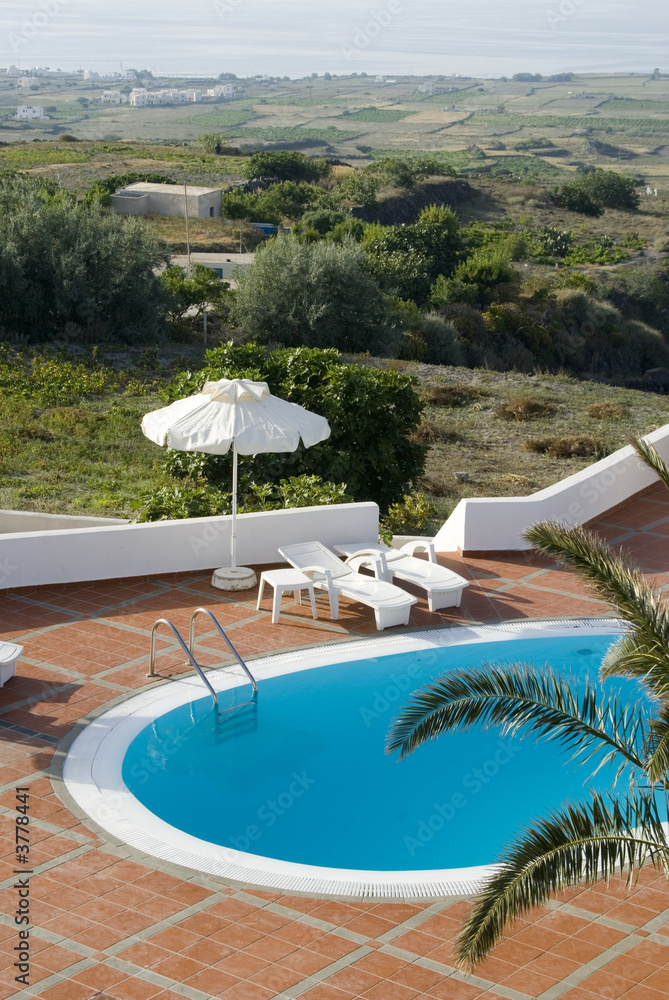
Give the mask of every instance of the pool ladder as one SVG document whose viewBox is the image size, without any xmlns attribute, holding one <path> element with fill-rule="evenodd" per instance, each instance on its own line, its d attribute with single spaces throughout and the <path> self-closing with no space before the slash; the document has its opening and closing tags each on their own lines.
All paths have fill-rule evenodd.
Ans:
<svg viewBox="0 0 669 1000">
<path fill-rule="evenodd" d="M 169 620 L 162 618 L 156 621 L 152 627 L 150 653 L 150 666 L 147 677 L 155 677 L 156 639 L 157 630 L 163 624 L 170 629 L 187 656 L 187 662 L 191 663 L 207 688 L 212 697 L 214 705 L 218 708 L 218 697 L 216 693 L 194 655 L 195 639 L 195 623 L 198 615 L 203 614 L 208 616 L 224 640 L 251 683 L 253 691 L 252 702 L 257 699 L 257 683 L 252 673 L 228 637 L 223 628 L 212 612 L 207 609 L 201 607 L 194 610 L 191 616 L 189 634 L 189 645 L 186 644 L 174 624 Z"/>
</svg>

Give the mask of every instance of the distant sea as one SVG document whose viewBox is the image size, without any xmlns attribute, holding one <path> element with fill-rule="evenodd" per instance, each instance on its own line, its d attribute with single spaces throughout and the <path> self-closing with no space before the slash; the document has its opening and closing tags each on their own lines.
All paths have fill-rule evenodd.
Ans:
<svg viewBox="0 0 669 1000">
<path fill-rule="evenodd" d="M 153 74 L 214 75 L 227 71 L 242 76 L 262 73 L 294 77 L 314 73 L 453 74 L 496 77 L 521 72 L 651 71 L 655 67 L 669 73 L 669 2 L 650 0 L 643 4 L 613 0 L 387 0 L 190 0 L 0 0 L 0 65 L 47 66 L 51 68 L 116 70 L 121 67 L 153 70 Z"/>
</svg>

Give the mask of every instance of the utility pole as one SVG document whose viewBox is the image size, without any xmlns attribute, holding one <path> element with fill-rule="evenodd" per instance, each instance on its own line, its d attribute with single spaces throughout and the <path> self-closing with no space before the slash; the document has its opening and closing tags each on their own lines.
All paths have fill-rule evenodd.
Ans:
<svg viewBox="0 0 669 1000">
<path fill-rule="evenodd" d="M 184 199 L 185 213 L 186 233 L 187 255 L 187 278 L 190 278 L 191 274 L 191 255 L 189 235 L 188 207 L 187 184 L 188 183 L 184 182 Z"/>
</svg>

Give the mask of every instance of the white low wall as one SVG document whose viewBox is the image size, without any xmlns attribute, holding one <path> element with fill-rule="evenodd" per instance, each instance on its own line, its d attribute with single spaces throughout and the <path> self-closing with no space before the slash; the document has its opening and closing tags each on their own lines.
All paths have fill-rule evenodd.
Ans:
<svg viewBox="0 0 669 1000">
<path fill-rule="evenodd" d="M 66 528 L 75 529 L 93 527 L 106 524 L 128 524 L 127 519 L 49 514 L 48 513 L 7 510 L 2 509 L 0 513 L 0 536 L 8 533 L 42 531 L 49 531 Z"/>
<path fill-rule="evenodd" d="M 658 477 L 639 459 L 630 445 L 552 486 L 526 497 L 514 498 L 475 498 L 462 500 L 435 537 L 435 545 L 438 552 L 476 552 L 525 550 L 531 547 L 522 537 L 522 532 L 537 521 L 558 520 L 571 526 L 583 524 L 603 514 L 658 481 Z M 647 435 L 645 440 L 653 444 L 663 459 L 669 462 L 669 424 Z"/>
<path fill-rule="evenodd" d="M 104 526 L 71 530 L 37 531 L 0 535 L 0 589 L 210 570 L 229 563 L 231 517 L 227 516 Z M 317 539 L 327 546 L 341 541 L 368 542 L 378 538 L 379 508 L 374 502 L 290 509 L 239 515 L 237 519 L 237 550 L 239 565 L 279 564 L 278 546 Z"/>
</svg>

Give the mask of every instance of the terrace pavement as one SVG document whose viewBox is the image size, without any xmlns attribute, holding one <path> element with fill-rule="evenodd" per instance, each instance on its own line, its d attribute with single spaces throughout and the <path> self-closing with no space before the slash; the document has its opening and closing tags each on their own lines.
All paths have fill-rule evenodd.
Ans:
<svg viewBox="0 0 669 1000">
<path fill-rule="evenodd" d="M 316 643 L 343 641 L 375 632 L 372 616 L 361 606 L 343 601 L 341 621 L 331 623 L 321 597 L 322 620 L 312 622 L 308 607 L 284 602 L 279 625 L 270 624 L 270 600 L 256 613 L 254 592 L 230 597 L 210 588 L 208 574 L 192 573 L 169 578 L 135 579 L 7 591 L 0 596 L 0 639 L 14 639 L 26 646 L 17 677 L 0 689 L 0 898 L 0 998 L 36 996 L 45 1000 L 209 1000 L 265 1000 L 300 997 L 306 1000 L 415 1000 L 473 1000 L 477 998 L 596 1000 L 661 1000 L 669 994 L 669 889 L 663 877 L 649 869 L 629 891 L 623 882 L 571 890 L 519 923 L 473 977 L 454 969 L 452 943 L 469 901 L 453 898 L 434 901 L 347 901 L 282 895 L 235 884 L 155 860 L 109 838 L 81 813 L 74 814 L 58 797 L 50 780 L 50 766 L 58 743 L 80 720 L 109 702 L 145 687 L 151 625 L 164 614 L 183 629 L 192 609 L 203 603 L 215 610 L 243 655 L 251 657 Z M 471 579 L 461 608 L 430 614 L 423 599 L 413 608 L 412 627 L 525 618 L 595 616 L 610 613 L 572 574 L 529 552 L 481 558 L 445 554 L 439 558 Z M 663 589 L 669 582 L 669 493 L 654 486 L 593 524 L 610 542 L 621 543 Z M 15 949 L 17 942 L 14 837 L 16 785 L 31 788 L 31 985 L 16 984 Z M 183 658 L 169 638 L 160 638 L 158 668 L 163 679 L 184 671 Z"/>
</svg>

